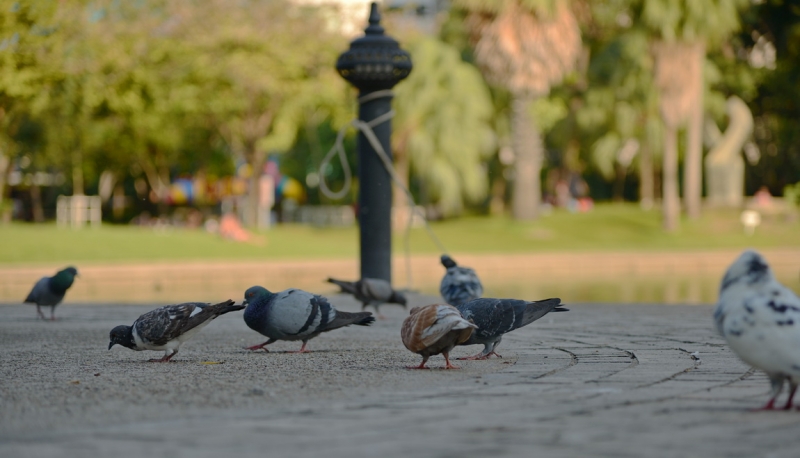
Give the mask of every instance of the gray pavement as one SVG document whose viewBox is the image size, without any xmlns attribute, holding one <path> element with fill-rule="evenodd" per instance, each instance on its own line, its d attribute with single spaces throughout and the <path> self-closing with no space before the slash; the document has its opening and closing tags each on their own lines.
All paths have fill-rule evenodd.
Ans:
<svg viewBox="0 0 800 458">
<path fill-rule="evenodd" d="M 800 451 L 800 412 L 749 412 L 768 400 L 768 380 L 739 361 L 713 331 L 710 306 L 570 304 L 571 312 L 555 314 L 507 335 L 498 349 L 503 358 L 486 361 L 459 361 L 460 370 L 442 371 L 443 358 L 431 357 L 428 371 L 405 370 L 421 360 L 402 346 L 398 329 L 407 312 L 397 306 L 383 306 L 384 319 L 369 328 L 353 327 L 328 333 L 309 342 L 310 354 L 290 354 L 300 343 L 276 343 L 271 353 L 250 353 L 241 348 L 267 340 L 244 325 L 239 312 L 225 315 L 204 329 L 168 364 L 146 363 L 157 352 L 134 352 L 118 346 L 107 352 L 108 331 L 116 324 L 128 324 L 153 306 L 64 304 L 57 309 L 58 322 L 37 322 L 33 306 L 8 304 L 0 308 L 0 457 L 251 457 L 352 457 L 395 456 L 445 457 L 520 456 L 676 456 L 747 456 L 796 457 Z M 349 297 L 332 296 L 333 303 L 342 310 L 360 309 Z M 459 347 L 454 356 L 467 356 L 480 347 Z M 431 298 L 416 298 L 417 303 L 428 303 Z"/>
</svg>

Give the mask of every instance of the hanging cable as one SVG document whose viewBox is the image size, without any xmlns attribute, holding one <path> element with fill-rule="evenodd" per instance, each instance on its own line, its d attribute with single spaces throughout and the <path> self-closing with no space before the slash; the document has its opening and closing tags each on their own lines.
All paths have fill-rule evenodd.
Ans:
<svg viewBox="0 0 800 458">
<path fill-rule="evenodd" d="M 411 281 L 410 254 L 410 233 L 415 213 L 419 215 L 429 236 L 442 254 L 447 252 L 443 245 L 430 226 L 425 215 L 417 207 L 412 194 L 398 176 L 388 155 L 372 129 L 395 116 L 395 110 L 391 110 L 367 122 L 356 119 L 344 126 L 340 130 L 334 145 L 320 164 L 320 189 L 325 196 L 334 200 L 340 199 L 346 195 L 352 185 L 352 173 L 346 158 L 343 145 L 343 138 L 348 128 L 352 126 L 362 132 L 378 156 L 393 181 L 405 194 L 411 211 L 408 216 L 404 237 L 404 245 L 406 253 L 406 264 L 408 285 L 410 289 Z M 331 191 L 325 180 L 325 170 L 335 154 L 337 154 L 341 162 L 344 174 L 344 183 L 342 189 L 336 192 Z M 360 104 L 383 97 L 393 97 L 393 90 L 382 90 L 370 93 L 358 98 Z"/>
</svg>

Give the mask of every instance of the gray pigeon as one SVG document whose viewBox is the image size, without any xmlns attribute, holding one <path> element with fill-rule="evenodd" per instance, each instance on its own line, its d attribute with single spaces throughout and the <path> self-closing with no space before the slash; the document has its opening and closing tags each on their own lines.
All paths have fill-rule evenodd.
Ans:
<svg viewBox="0 0 800 458">
<path fill-rule="evenodd" d="M 188 340 L 201 329 L 217 317 L 226 313 L 244 309 L 245 305 L 235 305 L 232 299 L 215 305 L 204 303 L 193 302 L 161 307 L 144 314 L 134 321 L 133 326 L 121 325 L 111 330 L 110 335 L 109 350 L 116 344 L 138 351 L 147 350 L 165 350 L 165 355 L 160 359 L 151 359 L 150 362 L 167 362 L 177 353 L 182 343 Z"/>
<path fill-rule="evenodd" d="M 471 300 L 479 298 L 483 295 L 483 287 L 475 271 L 471 268 L 458 266 L 452 258 L 445 254 L 441 256 L 441 263 L 447 269 L 445 274 L 440 283 L 440 293 L 447 303 L 454 306 L 457 306 Z"/>
<path fill-rule="evenodd" d="M 344 293 L 352 294 L 356 299 L 362 303 L 362 310 L 371 305 L 375 307 L 376 313 L 379 313 L 379 305 L 386 303 L 394 303 L 406 306 L 407 300 L 404 294 L 393 289 L 390 283 L 386 280 L 373 278 L 363 278 L 355 282 L 351 281 L 338 280 L 333 278 L 328 278 L 328 282 L 338 285 Z"/>
<path fill-rule="evenodd" d="M 721 283 L 719 298 L 714 313 L 716 327 L 734 353 L 746 363 L 765 372 L 771 383 L 771 397 L 761 410 L 771 410 L 785 383 L 789 384 L 789 395 L 783 409 L 787 410 L 792 407 L 793 398 L 800 382 L 800 298 L 794 292 L 777 281 L 764 258 L 755 251 L 747 250 L 729 267 Z"/>
<path fill-rule="evenodd" d="M 307 341 L 322 333 L 353 324 L 364 326 L 371 324 L 375 319 L 370 312 L 353 313 L 338 311 L 324 297 L 298 289 L 288 289 L 275 294 L 260 286 L 253 286 L 246 290 L 244 297 L 244 303 L 247 307 L 244 313 L 244 322 L 252 329 L 269 338 L 266 342 L 246 348 L 250 350 L 266 349 L 265 346 L 280 340 L 293 341 L 302 340 L 302 345 L 298 353 L 306 352 Z"/>
<path fill-rule="evenodd" d="M 547 299 L 533 302 L 514 299 L 504 299 L 482 298 L 468 302 L 456 307 L 465 319 L 476 324 L 478 328 L 474 331 L 468 340 L 459 345 L 471 345 L 480 344 L 484 345 L 483 351 L 475 355 L 463 359 L 487 359 L 492 355 L 500 357 L 495 351 L 504 334 L 527 325 L 537 320 L 551 311 L 560 312 L 569 310 L 560 306 L 561 300 L 557 298 Z"/>
<path fill-rule="evenodd" d="M 55 308 L 63 299 L 67 290 L 71 287 L 78 272 L 75 267 L 70 266 L 58 272 L 52 277 L 44 277 L 37 281 L 33 288 L 24 301 L 24 303 L 31 303 L 36 304 L 38 316 L 43 319 L 46 319 L 39 306 L 51 306 L 51 320 L 55 320 L 54 313 Z"/>
</svg>

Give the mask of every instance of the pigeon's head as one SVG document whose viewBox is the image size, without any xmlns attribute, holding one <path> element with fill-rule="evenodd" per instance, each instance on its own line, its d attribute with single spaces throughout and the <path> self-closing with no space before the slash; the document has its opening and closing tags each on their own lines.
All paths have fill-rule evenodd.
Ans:
<svg viewBox="0 0 800 458">
<path fill-rule="evenodd" d="M 745 250 L 734 262 L 728 269 L 722 281 L 720 291 L 723 291 L 734 284 L 749 285 L 767 281 L 773 278 L 769 267 L 765 260 L 760 254 L 753 250 Z"/>
<path fill-rule="evenodd" d="M 455 261 L 449 256 L 445 254 L 441 256 L 441 261 L 442 265 L 446 268 L 456 267 L 457 265 Z"/>
<path fill-rule="evenodd" d="M 407 299 L 404 293 L 403 293 L 399 291 L 393 291 L 391 296 L 390 299 L 391 302 L 399 304 L 406 306 L 407 304 Z"/>
<path fill-rule="evenodd" d="M 116 344 L 121 345 L 128 348 L 135 348 L 135 342 L 132 333 L 132 326 L 120 325 L 112 329 L 109 336 L 110 340 L 108 348 L 109 350 Z"/>
<path fill-rule="evenodd" d="M 69 276 L 71 278 L 77 277 L 78 275 L 78 271 L 75 267 L 71 266 L 68 267 L 58 272 L 57 275 Z"/>
<path fill-rule="evenodd" d="M 243 305 L 248 305 L 252 301 L 271 293 L 265 288 L 260 286 L 252 286 L 245 291 Z"/>
</svg>

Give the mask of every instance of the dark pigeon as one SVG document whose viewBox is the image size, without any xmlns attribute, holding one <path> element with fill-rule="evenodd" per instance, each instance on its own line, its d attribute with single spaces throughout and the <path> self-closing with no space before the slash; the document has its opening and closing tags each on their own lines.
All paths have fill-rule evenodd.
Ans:
<svg viewBox="0 0 800 458">
<path fill-rule="evenodd" d="M 355 282 L 351 281 L 338 280 L 333 278 L 328 278 L 328 282 L 338 285 L 341 289 L 341 292 L 351 294 L 362 303 L 362 310 L 371 305 L 375 307 L 376 313 L 379 313 L 379 306 L 384 303 L 394 303 L 402 305 L 405 308 L 407 300 L 404 294 L 393 289 L 390 283 L 386 280 L 373 278 L 363 278 Z"/>
<path fill-rule="evenodd" d="M 468 340 L 460 345 L 470 345 L 481 344 L 485 347 L 481 353 L 462 359 L 487 359 L 492 355 L 500 357 L 495 351 L 504 334 L 527 325 L 537 320 L 552 311 L 560 312 L 569 310 L 560 306 L 561 300 L 557 298 L 547 299 L 533 302 L 514 299 L 505 299 L 484 298 L 471 301 L 456 307 L 465 319 L 476 324 L 478 328 L 474 331 Z"/>
<path fill-rule="evenodd" d="M 36 305 L 37 309 L 37 313 L 40 318 L 46 319 L 39 306 L 51 306 L 51 320 L 55 320 L 54 313 L 54 309 L 63 299 L 67 290 L 71 287 L 78 272 L 75 267 L 70 266 L 58 272 L 52 277 L 42 277 L 35 285 L 24 301 L 24 303 L 31 303 Z"/>
<path fill-rule="evenodd" d="M 147 350 L 164 350 L 165 354 L 162 358 L 148 360 L 152 362 L 167 362 L 177 353 L 182 343 L 190 339 L 201 329 L 217 317 L 226 313 L 244 309 L 246 305 L 235 305 L 233 299 L 213 305 L 196 302 L 178 304 L 161 307 L 144 314 L 134 321 L 132 326 L 121 325 L 114 328 L 110 333 L 109 350 L 116 344 L 138 351 Z"/>
<path fill-rule="evenodd" d="M 306 347 L 308 341 L 322 333 L 353 324 L 363 326 L 371 324 L 375 319 L 370 312 L 349 313 L 336 310 L 325 297 L 297 289 L 288 289 L 275 294 L 260 286 L 254 286 L 245 291 L 244 302 L 247 307 L 244 313 L 244 321 L 252 329 L 269 338 L 266 342 L 246 348 L 250 350 L 263 349 L 269 351 L 264 347 L 279 340 L 293 341 L 302 340 L 302 345 L 298 353 L 307 352 Z"/>
<path fill-rule="evenodd" d="M 480 280 L 474 270 L 468 267 L 458 266 L 454 260 L 447 255 L 441 255 L 441 264 L 447 269 L 445 274 L 440 283 L 440 293 L 447 303 L 451 305 L 456 306 L 472 300 L 480 298 L 483 294 L 483 287 Z"/>
</svg>

